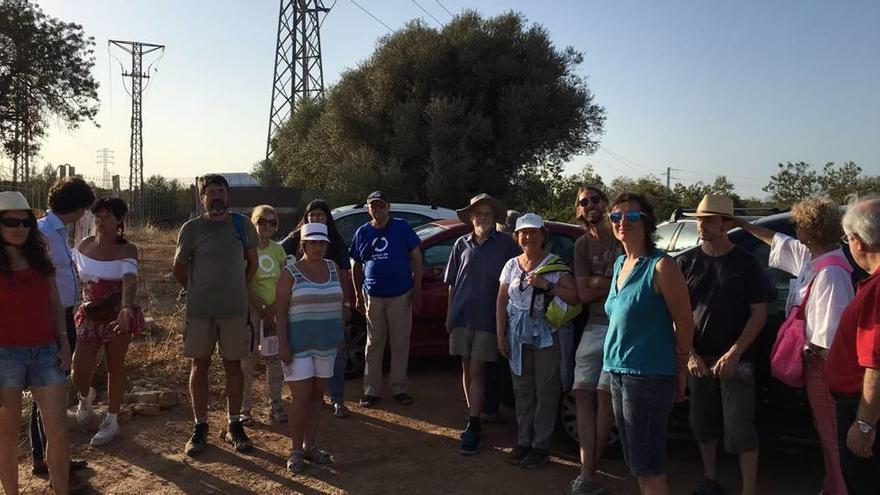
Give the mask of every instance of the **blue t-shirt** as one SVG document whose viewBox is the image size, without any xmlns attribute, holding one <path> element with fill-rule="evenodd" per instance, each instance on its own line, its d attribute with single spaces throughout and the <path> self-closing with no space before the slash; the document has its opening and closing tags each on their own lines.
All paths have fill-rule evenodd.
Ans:
<svg viewBox="0 0 880 495">
<path fill-rule="evenodd" d="M 604 357 L 603 370 L 615 373 L 648 376 L 674 376 L 676 372 L 675 351 L 675 333 L 672 318 L 662 295 L 654 290 L 653 283 L 656 265 L 666 255 L 655 249 L 638 260 L 621 288 L 617 290 L 617 280 L 626 255 L 621 256 L 615 261 L 610 291 L 605 303 L 605 309 L 609 317 L 609 324 L 604 345 Z"/>
<path fill-rule="evenodd" d="M 368 295 L 376 297 L 397 297 L 409 291 L 413 287 L 409 253 L 419 246 L 420 240 L 406 221 L 392 217 L 383 229 L 378 229 L 368 223 L 358 228 L 354 236 L 350 250 L 351 259 L 364 265 L 365 277 L 364 285 Z"/>
</svg>

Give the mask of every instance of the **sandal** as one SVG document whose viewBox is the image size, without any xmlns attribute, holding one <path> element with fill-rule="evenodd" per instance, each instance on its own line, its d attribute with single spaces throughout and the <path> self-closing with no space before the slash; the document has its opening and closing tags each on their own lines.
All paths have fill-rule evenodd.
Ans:
<svg viewBox="0 0 880 495">
<path fill-rule="evenodd" d="M 304 457 L 310 461 L 314 462 L 318 464 L 330 464 L 334 462 L 333 456 L 327 452 L 323 451 L 319 448 L 317 446 L 313 446 L 305 453 Z"/>
<path fill-rule="evenodd" d="M 296 474 L 302 473 L 304 469 L 304 454 L 302 450 L 294 450 L 291 454 L 287 461 L 286 465 L 287 469 L 291 471 Z"/>
<path fill-rule="evenodd" d="M 414 399 L 410 395 L 406 393 L 400 393 L 393 396 L 396 401 L 400 404 L 406 406 L 412 405 L 414 403 Z"/>
</svg>

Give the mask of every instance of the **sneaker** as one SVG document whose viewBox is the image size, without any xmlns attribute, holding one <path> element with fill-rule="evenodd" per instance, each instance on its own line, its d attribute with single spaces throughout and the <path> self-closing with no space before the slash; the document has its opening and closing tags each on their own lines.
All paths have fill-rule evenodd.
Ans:
<svg viewBox="0 0 880 495">
<path fill-rule="evenodd" d="M 350 412 L 343 402 L 334 402 L 333 405 L 333 414 L 335 418 L 343 419 L 349 417 L 351 413 Z"/>
<path fill-rule="evenodd" d="M 600 495 L 605 493 L 604 488 L 597 482 L 593 480 L 584 480 L 579 476 L 571 482 L 569 493 L 571 495 Z"/>
<path fill-rule="evenodd" d="M 480 433 L 469 430 L 465 430 L 460 434 L 461 446 L 458 452 L 463 455 L 474 455 L 479 452 L 480 438 Z"/>
<path fill-rule="evenodd" d="M 531 448 L 527 446 L 518 445 L 513 448 L 511 452 L 507 455 L 506 460 L 509 464 L 514 465 L 519 465 L 526 457 L 530 453 Z"/>
<path fill-rule="evenodd" d="M 96 396 L 96 390 L 90 387 L 88 395 L 84 397 L 79 394 L 77 394 L 79 401 L 76 414 L 76 420 L 78 425 L 85 426 L 91 422 L 95 416 L 95 413 L 92 404 Z"/>
<path fill-rule="evenodd" d="M 299 474 L 303 472 L 304 468 L 304 454 L 302 450 L 294 450 L 289 457 L 286 464 L 286 468 L 291 471 L 295 474 Z"/>
<path fill-rule="evenodd" d="M 278 410 L 274 410 L 270 413 L 272 420 L 278 423 L 288 423 L 288 414 L 282 409 Z"/>
<path fill-rule="evenodd" d="M 97 433 L 91 438 L 90 445 L 94 447 L 102 446 L 108 444 L 118 433 L 120 428 L 117 419 L 107 414 L 101 424 Z"/>
<path fill-rule="evenodd" d="M 241 424 L 248 427 L 253 426 L 254 422 L 254 420 L 252 419 L 250 411 L 246 411 L 248 412 L 242 412 L 240 415 L 240 420 Z"/>
<path fill-rule="evenodd" d="M 240 421 L 230 421 L 225 438 L 227 442 L 232 444 L 235 451 L 242 453 L 252 452 L 253 448 L 253 444 L 246 434 L 243 426 Z"/>
<path fill-rule="evenodd" d="M 195 425 L 193 434 L 189 441 L 186 443 L 185 450 L 185 454 L 191 457 L 194 457 L 203 452 L 207 448 L 208 427 L 208 423 L 200 423 Z"/>
<path fill-rule="evenodd" d="M 696 490 L 692 492 L 692 495 L 720 495 L 724 492 L 721 486 L 716 479 L 703 478 L 700 483 L 700 484 Z"/>
<path fill-rule="evenodd" d="M 528 454 L 520 463 L 523 468 L 532 469 L 541 467 L 549 461 L 549 449 L 544 449 L 532 448 Z"/>
<path fill-rule="evenodd" d="M 362 407 L 369 408 L 373 406 L 380 398 L 376 396 L 367 395 L 363 395 L 359 401 L 359 405 Z"/>
</svg>

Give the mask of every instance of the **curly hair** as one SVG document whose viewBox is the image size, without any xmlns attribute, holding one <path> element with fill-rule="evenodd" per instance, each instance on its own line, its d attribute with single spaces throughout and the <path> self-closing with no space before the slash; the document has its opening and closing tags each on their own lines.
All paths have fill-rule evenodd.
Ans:
<svg viewBox="0 0 880 495">
<path fill-rule="evenodd" d="M 842 215 L 841 209 L 834 201 L 827 197 L 815 197 L 806 199 L 793 205 L 791 213 L 793 223 L 809 237 L 809 239 L 822 246 L 828 246 L 837 242 L 843 234 L 841 223 Z"/>
<path fill-rule="evenodd" d="M 96 199 L 92 188 L 80 177 L 74 176 L 57 180 L 48 191 L 48 203 L 49 207 L 53 212 L 62 214 L 71 213 L 81 209 L 86 209 L 90 207 Z"/>
<path fill-rule="evenodd" d="M 656 249 L 656 243 L 654 237 L 657 222 L 654 205 L 647 195 L 639 193 L 629 192 L 623 192 L 616 197 L 609 206 L 611 210 L 617 205 L 629 202 L 634 202 L 638 204 L 641 211 L 643 213 L 641 221 L 645 234 L 645 243 L 647 251 L 650 252 Z"/>
<path fill-rule="evenodd" d="M 32 210 L 27 210 L 28 218 L 35 224 L 30 229 L 27 237 L 24 243 L 21 247 L 22 252 L 30 267 L 36 269 L 38 273 L 48 278 L 55 275 L 55 268 L 49 256 L 45 238 L 36 225 L 36 218 Z M 6 276 L 11 277 L 13 273 L 9 256 L 6 250 L 7 243 L 0 234 L 0 273 Z M 5 211 L 0 213 L 0 218 L 3 218 Z"/>
</svg>

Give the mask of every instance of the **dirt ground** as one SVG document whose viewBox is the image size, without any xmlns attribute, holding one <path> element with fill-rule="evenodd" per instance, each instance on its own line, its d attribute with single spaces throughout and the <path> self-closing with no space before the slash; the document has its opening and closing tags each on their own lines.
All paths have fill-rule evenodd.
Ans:
<svg viewBox="0 0 880 495">
<path fill-rule="evenodd" d="M 255 413 L 258 424 L 248 431 L 257 448 L 251 456 L 238 454 L 218 439 L 226 420 L 220 363 L 214 362 L 211 383 L 210 448 L 198 459 L 190 459 L 181 452 L 191 432 L 192 422 L 186 391 L 188 364 L 180 355 L 182 314 L 175 300 L 177 290 L 170 278 L 169 267 L 173 249 L 174 235 L 155 233 L 136 239 L 142 246 L 143 302 L 156 323 L 152 332 L 134 343 L 129 355 L 131 381 L 145 378 L 180 391 L 181 404 L 155 417 L 136 416 L 122 425 L 122 434 L 106 447 L 92 448 L 87 444 L 99 421 L 85 429 L 75 425 L 73 407 L 69 412 L 74 457 L 88 459 L 89 467 L 82 472 L 95 493 L 232 493 L 347 493 L 362 494 L 411 493 L 485 493 L 562 494 L 578 472 L 576 451 L 570 442 L 559 437 L 554 445 L 552 463 L 534 472 L 505 464 L 504 453 L 514 444 L 516 425 L 511 411 L 503 410 L 503 422 L 484 426 L 484 441 L 480 454 L 470 458 L 457 454 L 459 432 L 464 423 L 465 407 L 461 394 L 457 363 L 450 359 L 426 360 L 410 363 L 411 390 L 417 402 L 409 407 L 400 406 L 387 395 L 372 409 L 362 409 L 349 401 L 353 416 L 340 420 L 324 412 L 319 434 L 320 445 L 335 455 L 336 463 L 326 467 L 309 465 L 302 475 L 294 476 L 284 468 L 291 444 L 284 425 L 271 424 L 265 412 L 265 389 L 260 374 L 255 391 Z M 823 463 L 817 453 L 774 452 L 761 453 L 760 493 L 785 495 L 819 493 Z M 670 483 L 675 494 L 692 492 L 701 477 L 700 455 L 692 442 L 671 442 L 669 453 Z M 621 459 L 604 459 L 599 478 L 610 494 L 639 493 Z M 20 480 L 23 493 L 45 493 L 48 479 L 30 475 L 30 458 L 22 444 L 20 462 Z M 721 455 L 720 478 L 728 494 L 739 490 L 736 459 Z M 348 381 L 346 395 L 351 402 L 359 395 L 360 379 Z"/>
</svg>

